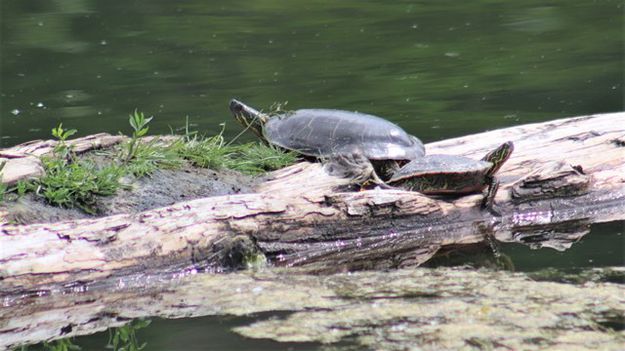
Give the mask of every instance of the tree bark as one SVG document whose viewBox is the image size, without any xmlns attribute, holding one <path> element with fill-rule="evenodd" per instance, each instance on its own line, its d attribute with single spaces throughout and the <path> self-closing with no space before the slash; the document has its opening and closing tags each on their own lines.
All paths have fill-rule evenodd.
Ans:
<svg viewBox="0 0 625 351">
<path fill-rule="evenodd" d="M 502 215 L 498 217 L 480 209 L 481 194 L 454 198 L 435 198 L 408 191 L 377 189 L 354 192 L 350 180 L 327 175 L 322 164 L 303 162 L 270 174 L 254 193 L 198 199 L 140 213 L 44 224 L 16 225 L 5 223 L 0 225 L 0 292 L 35 289 L 58 284 L 82 284 L 113 276 L 197 265 L 219 270 L 241 266 L 263 255 L 276 265 L 300 266 L 307 270 L 323 272 L 369 268 L 397 267 L 422 264 L 443 247 L 482 242 L 493 238 L 502 241 L 536 241 L 528 237 L 541 235 L 542 245 L 563 249 L 586 232 L 589 223 L 625 219 L 625 112 L 573 118 L 518 126 L 427 144 L 427 154 L 461 154 L 477 159 L 508 139 L 515 143 L 515 152 L 498 173 L 501 186 L 496 198 Z"/>
</svg>

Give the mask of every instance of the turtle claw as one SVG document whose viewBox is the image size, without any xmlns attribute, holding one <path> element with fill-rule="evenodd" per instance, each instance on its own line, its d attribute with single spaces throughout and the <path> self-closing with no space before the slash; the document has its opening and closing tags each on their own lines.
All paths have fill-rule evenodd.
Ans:
<svg viewBox="0 0 625 351">
<path fill-rule="evenodd" d="M 493 205 L 494 206 L 486 207 L 486 208 L 492 215 L 496 217 L 500 217 L 502 216 L 501 212 L 498 207 Z"/>
<path fill-rule="evenodd" d="M 489 198 L 487 194 L 486 196 L 482 202 L 481 207 L 486 210 L 494 216 L 496 217 L 500 217 L 502 216 L 501 212 L 499 208 L 492 200 L 492 198 L 489 202 Z"/>
<path fill-rule="evenodd" d="M 380 183 L 376 182 L 375 181 L 376 186 L 377 186 L 382 189 L 389 190 L 402 190 L 396 187 L 391 186 L 383 182 Z"/>
<path fill-rule="evenodd" d="M 387 184 L 379 177 L 375 171 L 375 170 L 372 169 L 370 177 L 371 177 L 373 183 L 374 183 L 382 189 L 391 190 L 395 190 L 398 189 L 394 187 Z"/>
</svg>

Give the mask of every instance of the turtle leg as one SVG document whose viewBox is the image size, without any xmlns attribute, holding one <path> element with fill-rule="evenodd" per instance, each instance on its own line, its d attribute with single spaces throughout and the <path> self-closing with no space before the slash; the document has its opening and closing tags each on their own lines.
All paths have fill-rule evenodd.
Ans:
<svg viewBox="0 0 625 351">
<path fill-rule="evenodd" d="M 386 166 L 384 169 L 384 176 L 388 176 L 389 178 L 397 171 L 401 168 L 397 160 L 391 160 L 386 162 Z"/>
<path fill-rule="evenodd" d="M 387 184 L 378 176 L 374 169 L 372 169 L 370 176 L 370 177 L 373 181 L 373 183 L 383 189 L 398 189 L 394 187 Z"/>
<path fill-rule="evenodd" d="M 382 160 L 384 161 L 377 160 L 373 160 L 369 162 L 371 162 L 376 173 L 382 178 L 387 179 L 391 177 L 396 171 L 400 169 L 399 163 L 395 160 Z"/>
<path fill-rule="evenodd" d="M 370 160 L 360 153 L 352 153 L 348 154 L 338 154 L 332 155 L 326 164 L 326 170 L 333 175 L 345 178 L 351 178 L 353 183 L 363 185 L 371 182 L 385 189 L 394 189 L 394 188 L 386 184 L 377 174 Z"/>
<path fill-rule="evenodd" d="M 488 186 L 486 194 L 482 202 L 482 207 L 486 209 L 494 215 L 497 216 L 501 216 L 500 211 L 496 207 L 494 201 L 495 196 L 499 188 L 500 182 L 495 178 L 491 176 L 487 176 L 486 182 Z"/>
<path fill-rule="evenodd" d="M 495 208 L 494 199 L 499 187 L 499 181 L 493 176 L 509 158 L 514 149 L 514 144 L 510 141 L 504 143 L 494 150 L 485 155 L 481 160 L 493 163 L 491 167 L 486 173 L 485 178 L 485 182 L 488 186 L 488 189 L 483 201 L 482 206 L 487 209 L 495 216 L 501 216 L 500 212 Z"/>
<path fill-rule="evenodd" d="M 357 169 L 356 175 L 352 177 L 355 183 L 359 183 L 363 187 L 371 182 L 376 185 L 383 189 L 397 189 L 393 187 L 386 184 L 386 182 L 379 177 L 372 162 L 362 155 L 360 154 L 352 154 L 351 159 L 347 162 L 349 167 L 353 169 Z"/>
</svg>

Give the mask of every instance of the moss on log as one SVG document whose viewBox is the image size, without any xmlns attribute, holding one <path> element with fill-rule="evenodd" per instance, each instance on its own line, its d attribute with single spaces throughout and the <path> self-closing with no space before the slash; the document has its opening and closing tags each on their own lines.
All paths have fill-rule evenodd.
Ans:
<svg viewBox="0 0 625 351">
<path fill-rule="evenodd" d="M 625 310 L 625 288 L 622 283 L 625 272 L 622 268 L 593 269 L 582 273 L 587 279 L 575 285 L 548 281 L 536 281 L 524 274 L 517 273 L 445 268 L 431 269 L 418 268 L 382 272 L 376 271 L 316 276 L 298 274 L 291 269 L 250 271 L 227 274 L 196 274 L 168 276 L 153 276 L 142 274 L 108 281 L 89 289 L 75 287 L 30 297 L 22 295 L 7 297 L 0 312 L 0 350 L 38 342 L 89 334 L 125 324 L 131 319 L 148 317 L 183 318 L 206 316 L 256 316 L 253 321 L 236 327 L 236 332 L 247 337 L 269 339 L 281 342 L 320 342 L 326 344 L 352 345 L 356 349 L 399 350 L 415 349 L 426 350 L 456 349 L 531 350 L 557 349 L 568 350 L 622 350 L 625 334 L 622 329 Z"/>
</svg>

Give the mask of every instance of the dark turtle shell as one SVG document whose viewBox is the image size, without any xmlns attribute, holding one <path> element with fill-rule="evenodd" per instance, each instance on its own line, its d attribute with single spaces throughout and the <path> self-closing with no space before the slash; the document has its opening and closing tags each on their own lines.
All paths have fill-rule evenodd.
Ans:
<svg viewBox="0 0 625 351">
<path fill-rule="evenodd" d="M 325 109 L 301 109 L 284 115 L 271 118 L 267 121 L 263 129 L 264 137 L 271 143 L 286 149 L 293 150 L 305 155 L 318 157 L 334 154 L 360 153 L 370 160 L 413 160 L 424 156 L 425 152 L 424 147 L 419 139 L 406 133 L 402 128 L 382 118 L 366 114 L 339 110 Z"/>
<path fill-rule="evenodd" d="M 432 155 L 419 159 L 413 160 L 394 173 L 388 183 L 426 194 L 464 194 L 478 192 L 484 189 L 487 185 L 487 174 L 493 166 L 493 163 L 481 160 L 477 161 L 466 157 L 453 155 Z"/>
</svg>

